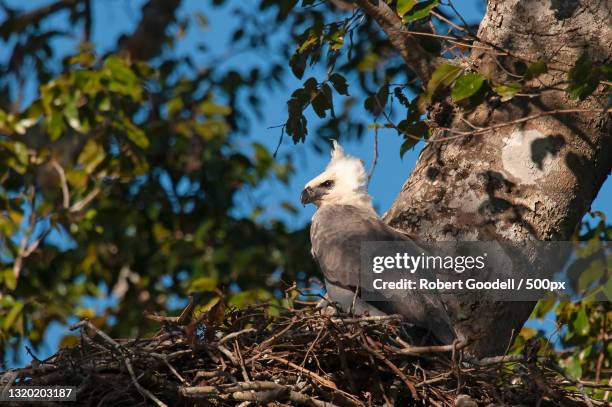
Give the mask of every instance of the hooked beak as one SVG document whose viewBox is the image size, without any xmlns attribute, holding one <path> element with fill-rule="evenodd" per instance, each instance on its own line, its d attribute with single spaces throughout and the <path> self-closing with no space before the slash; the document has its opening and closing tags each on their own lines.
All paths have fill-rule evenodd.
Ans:
<svg viewBox="0 0 612 407">
<path fill-rule="evenodd" d="M 301 202 L 304 206 L 309 203 L 313 203 L 316 197 L 314 196 L 316 195 L 311 187 L 307 187 L 301 192 L 300 199 Z"/>
</svg>

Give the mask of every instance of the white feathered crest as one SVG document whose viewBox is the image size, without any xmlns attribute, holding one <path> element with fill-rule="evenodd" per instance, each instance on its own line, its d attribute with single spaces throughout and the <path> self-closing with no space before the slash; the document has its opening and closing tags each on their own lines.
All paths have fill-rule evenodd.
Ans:
<svg viewBox="0 0 612 407">
<path fill-rule="evenodd" d="M 341 158 L 345 156 L 344 151 L 340 144 L 335 140 L 333 140 L 332 143 L 331 157 L 332 161 Z"/>
<path fill-rule="evenodd" d="M 363 162 L 358 158 L 349 155 L 345 153 L 341 145 L 335 140 L 332 141 L 331 159 L 324 172 L 309 182 L 306 187 L 315 187 L 321 183 L 328 180 L 333 180 L 334 186 L 324 198 L 321 203 L 347 204 L 371 207 L 371 198 L 367 191 L 368 177 Z"/>
</svg>

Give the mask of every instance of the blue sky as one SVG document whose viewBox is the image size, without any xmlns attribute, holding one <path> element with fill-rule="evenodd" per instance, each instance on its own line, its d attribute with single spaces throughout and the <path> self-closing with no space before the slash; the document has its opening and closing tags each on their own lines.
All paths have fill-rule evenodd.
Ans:
<svg viewBox="0 0 612 407">
<path fill-rule="evenodd" d="M 296 173 L 288 186 L 270 182 L 251 192 L 242 207 L 246 214 L 255 202 L 266 207 L 266 217 L 281 217 L 294 227 L 298 227 L 308 222 L 313 213 L 313 207 L 302 208 L 299 204 L 299 194 L 304 184 L 324 168 L 329 156 L 317 154 L 309 144 L 294 145 L 286 136 L 279 153 L 293 152 Z M 370 191 L 377 209 L 381 214 L 389 208 L 415 163 L 422 144 L 406 154 L 402 160 L 398 155 L 402 139 L 392 130 L 384 129 L 379 131 L 379 148 L 378 161 L 370 186 Z M 223 8 L 212 8 L 210 1 L 184 0 L 179 12 L 180 16 L 194 15 L 198 12 L 204 13 L 209 21 L 209 28 L 204 30 L 194 24 L 186 33 L 177 50 L 178 53 L 192 53 L 198 42 L 204 42 L 217 56 L 231 53 L 229 38 L 239 21 L 231 12 L 237 3 L 243 8 L 246 2 L 235 2 Z M 95 16 L 92 39 L 101 53 L 113 48 L 120 34 L 131 31 L 140 18 L 140 11 L 143 0 L 97 0 L 93 2 Z M 268 129 L 286 121 L 286 101 L 293 90 L 301 86 L 301 82 L 288 74 L 285 88 L 267 93 L 263 119 L 253 119 L 250 134 L 242 140 L 246 149 L 251 141 L 257 140 L 273 151 L 278 143 L 279 129 Z M 361 141 L 344 144 L 345 150 L 365 161 L 367 169 L 371 166 L 373 155 L 373 134 L 369 133 Z M 263 66 L 271 59 L 282 59 L 281 55 L 263 55 L 252 52 L 240 54 L 224 63 L 238 68 L 246 66 L 259 65 Z M 49 329 L 47 342 L 37 355 L 42 359 L 57 351 L 60 338 L 67 333 L 67 328 L 58 324 Z M 480 21 L 483 11 L 480 0 L 454 2 L 467 21 Z M 612 183 L 609 178 L 591 207 L 608 214 L 612 208 Z M 57 45 L 67 54 L 74 52 L 80 33 L 80 27 L 73 38 L 61 39 Z M 280 204 L 286 200 L 300 209 L 298 215 L 292 215 L 282 210 Z M 102 312 L 106 306 L 112 305 L 112 301 L 88 300 L 88 305 Z M 46 23 L 71 29 L 65 24 L 65 14 Z M 29 0 L 27 9 L 35 8 L 51 2 L 43 0 Z M 315 69 L 305 75 L 324 77 L 324 72 Z M 10 5 L 23 7 L 24 2 L 19 0 L 6 1 Z M 28 359 L 23 351 L 16 365 L 21 364 Z M 317 125 L 317 118 L 310 114 L 308 118 L 311 125 Z M 32 86 L 28 93 L 29 98 L 35 97 L 36 89 Z M 205 66 L 208 59 L 200 57 L 195 60 Z M 285 34 L 281 30 L 270 34 L 279 38 Z M 6 57 L 0 48 L 0 58 Z"/>
</svg>

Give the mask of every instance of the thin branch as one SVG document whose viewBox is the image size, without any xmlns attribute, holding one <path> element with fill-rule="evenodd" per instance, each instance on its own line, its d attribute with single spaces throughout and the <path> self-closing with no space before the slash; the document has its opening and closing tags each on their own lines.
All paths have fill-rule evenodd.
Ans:
<svg viewBox="0 0 612 407">
<path fill-rule="evenodd" d="M 424 86 L 427 84 L 437 64 L 437 58 L 423 49 L 417 41 L 411 36 L 406 27 L 398 15 L 388 6 L 384 0 L 356 0 L 355 3 L 374 19 L 386 34 L 393 47 L 397 50 L 404 61 L 409 68 L 414 71 Z"/>
<path fill-rule="evenodd" d="M 591 113 L 612 113 L 612 109 L 607 109 L 603 110 L 597 109 L 557 109 L 555 110 L 542 112 L 518 119 L 490 126 L 471 131 L 460 131 L 448 128 L 444 128 L 440 127 L 440 129 L 457 135 L 455 136 L 443 137 L 436 139 L 427 140 L 428 143 L 437 142 L 443 142 L 454 139 L 474 135 L 480 135 L 497 129 L 522 123 L 541 117 L 559 114 L 582 113 L 590 112 Z"/>
<path fill-rule="evenodd" d="M 469 345 L 468 341 L 456 341 L 455 343 L 447 345 L 418 346 L 407 346 L 396 351 L 396 353 L 404 355 L 416 355 L 430 353 L 436 353 L 453 352 L 464 348 Z"/>
<path fill-rule="evenodd" d="M 469 25 L 462 15 L 459 12 L 455 7 L 452 0 L 448 0 L 448 4 L 447 5 L 452 9 L 456 16 L 460 19 L 462 23 L 464 28 L 470 35 L 475 36 L 471 30 Z"/>
<path fill-rule="evenodd" d="M 142 17 L 134 32 L 129 36 L 121 38 L 119 45 L 123 52 L 127 54 L 134 60 L 148 60 L 158 55 L 161 51 L 166 38 L 166 31 L 168 26 L 175 21 L 175 12 L 180 7 L 181 0 L 149 0 L 142 8 Z"/>
<path fill-rule="evenodd" d="M 396 314 L 390 314 L 392 315 L 371 316 L 367 316 L 347 318 L 331 318 L 331 321 L 335 323 L 341 322 L 344 323 L 356 323 L 369 322 L 392 321 L 399 321 L 403 320 L 403 316 Z"/>
<path fill-rule="evenodd" d="M 91 0 L 85 0 L 85 5 L 83 15 L 84 13 L 84 42 L 90 42 L 91 38 L 92 28 L 93 23 L 92 20 L 93 18 L 92 13 Z"/>
<path fill-rule="evenodd" d="M 430 143 L 444 142 L 455 139 L 476 135 L 481 135 L 497 129 L 522 123 L 542 117 L 559 114 L 582 113 L 612 113 L 612 109 L 607 109 L 603 110 L 599 109 L 557 109 L 555 110 L 542 112 L 518 119 L 486 127 L 478 127 L 464 120 L 468 126 L 472 127 L 475 130 L 467 131 L 461 131 L 443 127 L 437 127 L 437 129 L 454 134 L 454 136 L 450 136 L 427 139 L 423 139 L 408 133 L 402 130 L 393 122 L 388 114 L 383 109 L 382 114 L 384 115 L 388 125 L 392 127 L 400 133 L 411 139 L 419 141 L 424 141 L 429 144 Z"/>
<path fill-rule="evenodd" d="M 372 347 L 369 346 L 365 343 L 367 342 L 371 345 L 373 345 L 371 340 L 365 336 L 362 337 L 363 340 L 362 347 L 367 351 L 387 365 L 404 383 L 407 387 L 411 393 L 412 398 L 416 400 L 420 399 L 414 385 L 402 371 L 392 362 L 382 354 Z"/>
<path fill-rule="evenodd" d="M 299 405 L 303 405 L 319 407 L 338 407 L 331 403 L 315 399 L 307 395 L 294 391 L 289 387 L 281 384 L 268 381 L 253 381 L 251 382 L 239 382 L 227 387 L 203 386 L 183 387 L 179 390 L 182 396 L 189 399 L 205 399 L 222 394 L 228 394 L 233 400 L 240 401 L 250 401 L 258 403 L 268 403 L 282 401 L 290 401 Z"/>
<path fill-rule="evenodd" d="M 501 56 L 508 55 L 508 53 L 499 51 L 493 52 L 497 50 L 490 46 L 479 45 L 475 45 L 471 39 L 466 39 L 461 37 L 455 36 L 444 35 L 427 32 L 423 32 L 407 30 L 406 33 L 415 36 L 420 36 L 431 37 L 446 41 L 452 44 L 468 48 L 485 50 L 489 54 Z"/>
<path fill-rule="evenodd" d="M 169 370 L 182 384 L 186 384 L 188 385 L 190 384 L 184 377 L 180 375 L 176 369 L 172 366 L 169 360 L 169 357 L 164 354 L 154 353 L 149 353 L 149 355 L 161 360 L 165 363 Z"/>
<path fill-rule="evenodd" d="M 36 194 L 36 190 L 34 186 L 29 186 L 30 212 L 27 230 L 25 230 L 19 245 L 17 254 L 13 263 L 12 271 L 16 281 L 19 279 L 23 266 L 23 261 L 32 253 L 28 249 L 28 243 L 34 230 L 37 221 L 36 216 L 35 204 Z M 38 246 L 37 242 L 36 246 Z"/>
<path fill-rule="evenodd" d="M 50 161 L 51 166 L 55 169 L 59 176 L 61 185 L 63 200 L 63 208 L 67 210 L 70 206 L 70 195 L 67 181 L 64 169 L 62 167 L 53 157 Z"/>
<path fill-rule="evenodd" d="M 71 326 L 69 330 L 75 330 L 80 328 L 87 327 L 100 337 L 122 356 L 122 360 L 126 367 L 134 385 L 139 392 L 146 398 L 148 398 L 152 401 L 159 407 L 167 407 L 167 405 L 160 400 L 148 390 L 141 386 L 137 379 L 132 365 L 128 357 L 124 356 L 122 351 L 123 347 L 105 333 L 97 328 L 89 320 L 83 320 Z"/>
<path fill-rule="evenodd" d="M 36 24 L 48 16 L 64 9 L 73 7 L 82 0 L 61 0 L 63 1 L 58 1 L 25 13 L 7 18 L 0 26 L 0 37 L 5 37 L 12 33 L 21 31 L 29 25 Z"/>
<path fill-rule="evenodd" d="M 74 203 L 70 208 L 70 212 L 74 213 L 75 212 L 79 212 L 85 208 L 101 191 L 100 187 L 96 187 L 86 195 L 83 199 Z"/>
<path fill-rule="evenodd" d="M 231 352 L 227 348 L 222 345 L 218 345 L 216 348 L 224 355 L 228 358 L 228 359 L 234 366 L 239 367 L 240 365 L 238 361 Z"/>
<path fill-rule="evenodd" d="M 231 333 L 225 336 L 218 341 L 219 344 L 222 344 L 232 339 L 234 339 L 240 336 L 241 335 L 249 333 L 256 332 L 256 328 L 247 328 L 245 329 Z"/>
<path fill-rule="evenodd" d="M 240 346 L 237 339 L 234 339 L 234 345 L 235 351 L 238 356 L 243 377 L 246 382 L 250 382 L 251 380 L 249 377 L 244 361 L 242 354 L 240 350 Z"/>
<path fill-rule="evenodd" d="M 297 370 L 302 373 L 326 387 L 336 390 L 339 390 L 335 383 L 322 377 L 319 375 L 305 368 L 278 356 L 266 355 L 263 357 L 266 359 L 274 360 L 281 363 L 293 368 L 293 369 Z"/>
<path fill-rule="evenodd" d="M 377 164 L 378 158 L 378 126 L 376 126 L 375 129 L 374 141 L 373 158 L 372 165 L 368 174 L 368 185 L 370 182 Z"/>
<path fill-rule="evenodd" d="M 434 356 L 420 355 L 407 357 L 396 344 L 415 350 L 423 347 L 414 347 L 401 340 L 404 325 L 388 324 L 382 319 L 365 322 L 340 311 L 338 320 L 360 320 L 359 324 L 334 323 L 330 317 L 322 314 L 314 307 L 306 309 L 287 309 L 277 317 L 269 317 L 264 306 L 251 306 L 228 314 L 216 331 L 225 335 L 225 343 L 233 343 L 234 350 L 216 348 L 216 343 L 204 339 L 194 344 L 183 329 L 164 322 L 161 331 L 152 338 L 114 339 L 86 321 L 76 324 L 72 329 L 81 328 L 81 342 L 71 351 L 61 350 L 49 359 L 0 375 L 1 386 L 23 383 L 22 379 L 29 378 L 32 385 L 57 385 L 70 380 L 79 387 L 79 394 L 92 394 L 94 402 L 113 405 L 124 401 L 157 404 L 151 395 L 171 406 L 182 402 L 226 405 L 265 404 L 276 402 L 313 407 L 362 407 L 381 404 L 394 405 L 410 403 L 410 395 L 405 386 L 426 405 L 441 406 L 454 405 L 458 389 L 476 399 L 490 398 L 510 390 L 519 399 L 530 400 L 539 396 L 550 396 L 555 404 L 604 406 L 606 402 L 592 399 L 584 389 L 598 389 L 600 395 L 611 388 L 601 383 L 579 381 L 567 376 L 554 360 L 542 357 L 528 358 L 522 355 L 502 356 L 484 359 L 440 357 L 441 352 L 456 351 L 461 347 L 460 341 L 441 347 L 426 347 Z M 524 378 L 526 373 L 536 386 L 516 386 L 513 380 Z M 237 335 L 243 327 L 256 328 L 257 335 Z M 263 338 L 272 338 L 264 354 L 257 348 Z M 518 369 L 511 369 L 503 363 L 514 363 Z M 299 365 L 305 360 L 312 360 L 311 364 Z M 229 367 L 228 357 L 236 366 Z M 289 325 L 292 329 L 279 335 Z M 461 366 L 461 376 L 454 370 Z M 331 381 L 335 388 L 325 386 Z"/>
<path fill-rule="evenodd" d="M 51 230 L 47 229 L 38 236 L 27 248 L 23 254 L 23 258 L 26 258 L 30 256 L 38 247 L 41 242 L 47 237 Z"/>
<path fill-rule="evenodd" d="M 474 34 L 469 30 L 454 23 L 441 14 L 432 9 L 430 14 L 435 17 L 459 31 L 463 32 L 469 37 L 476 41 L 486 45 L 497 51 L 502 55 L 506 55 L 511 57 L 528 63 L 533 63 L 537 60 L 525 58 L 515 54 L 509 50 L 499 46 L 489 41 L 483 39 Z M 549 64 L 548 69 L 551 70 L 556 70 L 562 72 L 567 72 L 567 70 L 563 68 L 557 67 Z"/>
<path fill-rule="evenodd" d="M 281 128 L 281 132 L 277 145 L 273 154 L 273 158 L 276 158 L 277 155 L 279 150 L 282 143 L 285 132 L 285 126 L 284 124 L 280 126 Z M 268 129 L 270 129 L 276 127 L 280 127 L 278 126 L 274 126 L 272 127 L 268 127 Z"/>
</svg>

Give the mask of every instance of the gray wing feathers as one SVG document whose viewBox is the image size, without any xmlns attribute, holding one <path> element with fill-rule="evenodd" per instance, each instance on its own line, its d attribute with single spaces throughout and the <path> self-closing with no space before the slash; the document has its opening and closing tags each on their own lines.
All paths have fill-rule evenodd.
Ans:
<svg viewBox="0 0 612 407">
<path fill-rule="evenodd" d="M 311 229 L 312 252 L 325 278 L 329 297 L 345 308 L 348 296 L 352 300 L 352 295 L 359 286 L 361 256 L 360 255 L 361 241 L 412 241 L 408 236 L 390 227 L 369 211 L 349 205 L 325 205 L 319 209 L 313 218 Z M 456 337 L 442 303 L 436 294 L 411 293 L 413 294 L 387 302 L 377 302 L 370 304 L 360 302 L 357 308 L 370 311 L 379 310 L 388 314 L 396 313 L 404 316 L 406 320 L 422 327 L 430 329 L 439 340 L 450 344 Z M 419 250 L 415 243 L 415 251 Z"/>
<path fill-rule="evenodd" d="M 360 247 L 362 241 L 387 241 L 408 240 L 408 238 L 388 226 L 383 222 L 363 209 L 347 205 L 331 205 L 320 208 L 315 215 L 311 227 L 311 240 L 313 253 L 327 280 L 345 287 L 355 287 L 359 285 Z"/>
</svg>

